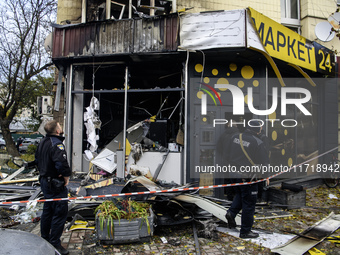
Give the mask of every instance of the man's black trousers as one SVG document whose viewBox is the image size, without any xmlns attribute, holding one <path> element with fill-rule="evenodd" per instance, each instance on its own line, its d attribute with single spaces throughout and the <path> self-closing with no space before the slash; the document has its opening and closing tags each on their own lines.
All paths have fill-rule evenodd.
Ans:
<svg viewBox="0 0 340 255">
<path fill-rule="evenodd" d="M 52 202 L 45 202 L 43 208 L 43 212 L 41 218 L 41 237 L 45 239 L 53 245 L 57 246 L 61 244 L 60 238 L 63 232 L 64 226 L 66 221 L 68 210 L 68 201 L 54 201 Z M 59 198 L 67 198 L 68 192 L 66 187 L 60 192 L 53 192 L 50 188 L 48 183 L 47 178 L 41 177 L 40 180 L 41 188 L 46 199 Z"/>
<path fill-rule="evenodd" d="M 235 218 L 238 213 L 242 210 L 240 234 L 246 234 L 251 230 L 254 220 L 255 207 L 257 199 L 258 188 L 258 184 L 256 182 L 255 184 L 247 185 L 235 186 L 235 195 L 231 206 L 229 209 L 229 211 L 234 218 Z M 235 183 L 243 182 L 241 179 L 234 179 Z"/>
</svg>

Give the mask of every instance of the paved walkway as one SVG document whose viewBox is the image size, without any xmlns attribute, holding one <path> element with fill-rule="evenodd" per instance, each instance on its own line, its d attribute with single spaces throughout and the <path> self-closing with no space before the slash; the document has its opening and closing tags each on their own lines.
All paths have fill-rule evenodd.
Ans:
<svg viewBox="0 0 340 255">
<path fill-rule="evenodd" d="M 211 255 L 217 255 L 232 254 L 236 255 L 247 254 L 270 254 L 270 250 L 259 246 L 250 244 L 248 241 L 228 235 L 223 234 L 217 242 L 210 239 L 198 238 L 199 246 L 199 253 L 196 249 L 196 245 L 194 237 L 190 234 L 183 236 L 178 236 L 175 232 L 163 233 L 169 243 L 163 243 L 159 236 L 152 237 L 150 242 L 142 243 L 136 243 L 121 245 L 107 245 L 97 244 L 94 230 L 74 230 L 72 231 L 64 232 L 61 238 L 61 241 L 64 248 L 68 249 L 70 255 L 81 255 L 104 254 L 127 255 L 141 255 L 139 254 L 150 255 L 192 254 Z M 40 223 L 31 232 L 40 236 Z"/>
<path fill-rule="evenodd" d="M 90 234 L 91 234 L 95 231 L 92 230 L 77 230 L 73 231 L 70 231 L 66 232 L 64 231 L 62 236 L 61 238 L 62 246 L 70 251 L 70 255 L 83 254 L 82 250 L 83 248 L 83 242 L 85 237 L 85 233 Z M 35 234 L 40 236 L 40 222 L 31 232 Z"/>
</svg>

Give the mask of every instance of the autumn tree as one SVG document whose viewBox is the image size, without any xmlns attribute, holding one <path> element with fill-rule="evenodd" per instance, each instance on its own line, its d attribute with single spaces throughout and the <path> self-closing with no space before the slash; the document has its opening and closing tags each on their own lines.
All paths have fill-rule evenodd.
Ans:
<svg viewBox="0 0 340 255">
<path fill-rule="evenodd" d="M 15 117 L 12 123 L 16 121 L 19 121 L 23 123 L 25 127 L 33 131 L 37 131 L 42 121 L 41 115 L 39 114 L 37 106 L 37 98 L 43 96 L 54 96 L 53 87 L 55 79 L 54 75 L 55 73 L 55 67 L 53 66 L 48 69 L 48 72 L 44 72 L 42 76 L 40 74 L 29 82 L 32 83 L 27 85 L 30 87 L 30 93 L 23 97 L 24 102 L 23 103 L 26 107 L 18 110 L 17 114 L 19 115 L 25 110 L 29 109 L 30 115 L 27 119 L 23 120 L 20 118 Z"/>
<path fill-rule="evenodd" d="M 2 0 L 0 3 L 0 97 L 0 124 L 3 136 L 6 142 L 7 152 L 12 155 L 18 156 L 19 154 L 11 137 L 9 126 L 15 116 L 21 108 L 30 106 L 32 100 L 27 100 L 34 90 L 34 86 L 37 84 L 36 79 L 39 79 L 39 75 L 43 74 L 52 63 L 44 47 L 44 41 L 51 29 L 50 23 L 55 16 L 57 4 L 55 0 Z"/>
</svg>

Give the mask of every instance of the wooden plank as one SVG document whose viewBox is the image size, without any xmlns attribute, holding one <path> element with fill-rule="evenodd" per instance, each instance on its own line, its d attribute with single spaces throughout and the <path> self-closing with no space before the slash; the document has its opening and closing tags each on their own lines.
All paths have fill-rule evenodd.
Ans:
<svg viewBox="0 0 340 255">
<path fill-rule="evenodd" d="M 22 167 L 20 168 L 15 172 L 11 175 L 7 177 L 7 178 L 0 182 L 1 184 L 3 183 L 11 180 L 21 173 L 25 170 L 25 167 Z"/>
<path fill-rule="evenodd" d="M 9 184 L 16 183 L 27 182 L 31 182 L 38 181 L 39 178 L 38 177 L 34 177 L 34 178 L 25 179 L 13 180 L 0 182 L 0 184 Z"/>
</svg>

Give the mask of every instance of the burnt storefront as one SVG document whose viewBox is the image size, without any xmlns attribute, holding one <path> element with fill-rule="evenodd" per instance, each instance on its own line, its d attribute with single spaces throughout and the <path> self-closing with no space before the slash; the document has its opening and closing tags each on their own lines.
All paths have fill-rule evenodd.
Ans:
<svg viewBox="0 0 340 255">
<path fill-rule="evenodd" d="M 106 149 L 115 153 L 115 170 L 121 178 L 130 173 L 131 164 L 145 167 L 151 176 L 181 184 L 198 181 L 203 185 L 223 183 L 223 175 L 205 170 L 216 166 L 217 151 L 216 146 L 228 123 L 235 122 L 242 132 L 248 120 L 255 119 L 262 121 L 272 166 L 293 166 L 337 146 L 337 115 L 338 111 L 337 84 L 330 78 L 335 76 L 334 54 L 320 45 L 309 41 L 251 9 L 191 14 L 174 14 L 126 19 L 94 21 L 82 24 L 54 27 L 53 38 L 53 61 L 65 78 L 67 147 L 71 160 L 73 171 L 89 172 L 89 158 L 85 151 L 90 151 L 94 157 Z M 92 108 L 99 123 L 95 131 L 95 147 L 90 147 L 89 132 L 85 125 L 84 113 L 96 103 L 97 107 Z M 130 153 L 138 144 L 148 147 L 137 160 Z M 325 162 L 327 157 L 320 157 L 314 164 Z M 214 195 L 223 196 L 216 188 Z M 129 159 L 125 162 L 125 154 L 130 154 Z M 214 194 L 212 189 L 206 194 Z"/>
</svg>

